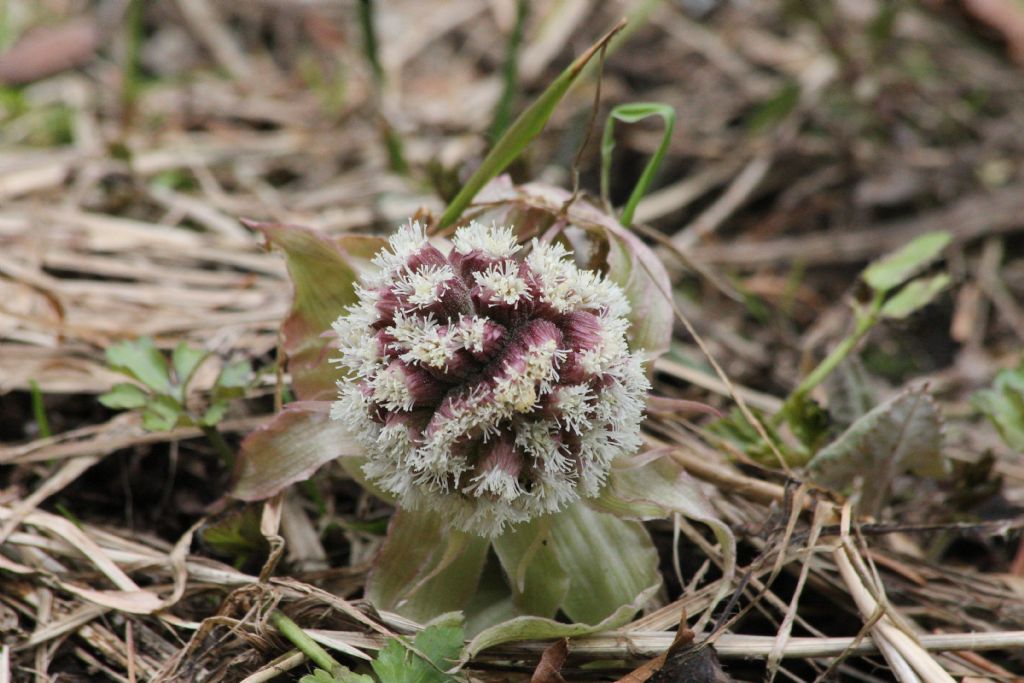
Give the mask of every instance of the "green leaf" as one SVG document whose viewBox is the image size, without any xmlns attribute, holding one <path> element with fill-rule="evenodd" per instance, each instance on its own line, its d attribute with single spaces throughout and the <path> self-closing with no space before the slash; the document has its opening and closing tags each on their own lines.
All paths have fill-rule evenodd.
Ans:
<svg viewBox="0 0 1024 683">
<path fill-rule="evenodd" d="M 182 409 L 172 397 L 159 395 L 150 397 L 142 413 L 142 427 L 148 431 L 169 431 L 175 428 L 184 416 Z"/>
<path fill-rule="evenodd" d="M 374 679 L 367 675 L 357 674 L 342 666 L 338 671 L 332 673 L 319 668 L 315 669 L 313 674 L 308 674 L 299 679 L 299 683 L 375 683 Z"/>
<path fill-rule="evenodd" d="M 795 449 L 808 454 L 815 452 L 822 446 L 833 433 L 830 414 L 816 401 L 803 394 L 798 400 L 793 400 L 787 408 L 786 419 L 791 429 L 799 442 L 799 446 Z M 805 457 L 800 463 L 807 462 Z"/>
<path fill-rule="evenodd" d="M 835 372 L 829 377 L 825 385 L 827 399 L 828 411 L 835 427 L 846 428 L 873 408 L 877 403 L 874 390 L 870 383 L 863 363 L 858 356 L 850 356 L 838 365 Z"/>
<path fill-rule="evenodd" d="M 198 367 L 211 355 L 209 351 L 201 348 L 191 347 L 183 340 L 174 349 L 172 353 L 172 363 L 181 393 L 180 397 L 183 401 L 187 386 Z"/>
<path fill-rule="evenodd" d="M 977 392 L 971 398 L 971 403 L 987 417 L 997 429 L 1004 442 L 1016 451 L 1024 451 L 1024 368 L 1001 371 L 995 378 L 992 389 L 988 389 Z"/>
<path fill-rule="evenodd" d="M 894 295 L 885 302 L 880 311 L 880 316 L 891 319 L 903 319 L 929 304 L 936 296 L 947 288 L 950 283 L 950 276 L 946 273 L 940 273 L 931 277 L 915 279 L 905 285 Z"/>
<path fill-rule="evenodd" d="M 270 223 L 250 223 L 249 227 L 263 231 L 269 244 L 284 251 L 294 290 L 292 310 L 281 328 L 294 390 L 300 400 L 322 400 L 332 398 L 336 392 L 335 381 L 340 378 L 339 370 L 329 362 L 328 340 L 322 336 L 336 319 L 346 312 L 346 307 L 357 302 L 354 287 L 358 276 L 363 250 L 372 244 L 381 247 L 386 243 L 382 239 L 366 238 L 356 241 L 329 238 L 310 229 Z"/>
<path fill-rule="evenodd" d="M 613 108 L 606 121 L 602 138 L 601 153 L 601 194 L 606 204 L 610 206 L 610 172 L 614 145 L 614 122 L 618 120 L 627 123 L 635 123 L 651 116 L 660 116 L 664 122 L 663 136 L 658 148 L 645 167 L 620 215 L 621 224 L 631 226 L 636 207 L 646 194 L 661 164 L 669 146 L 676 116 L 674 108 L 662 103 L 627 103 Z"/>
<path fill-rule="evenodd" d="M 242 360 L 227 364 L 221 369 L 214 386 L 223 389 L 244 389 L 248 387 L 253 378 L 253 373 L 251 365 L 248 360 Z"/>
<path fill-rule="evenodd" d="M 659 578 L 658 582 L 640 591 L 629 603 L 622 605 L 597 624 L 573 623 L 569 624 L 539 617 L 527 616 L 515 618 L 487 629 L 473 638 L 466 648 L 466 656 L 471 657 L 488 648 L 502 643 L 529 640 L 551 639 L 565 637 L 577 637 L 618 628 L 628 623 L 639 610 L 652 599 L 661 587 Z"/>
<path fill-rule="evenodd" d="M 321 466 L 339 457 L 361 456 L 362 450 L 338 420 L 331 420 L 326 410 L 313 410 L 314 402 L 291 403 L 268 422 L 249 434 L 241 444 L 238 480 L 232 494 L 236 498 L 252 501 L 270 497 L 293 483 L 307 479 Z"/>
<path fill-rule="evenodd" d="M 623 26 L 619 25 L 594 44 L 555 79 L 533 104 L 518 117 L 500 138 L 456 196 L 449 204 L 437 222 L 439 230 L 456 222 L 479 191 L 513 162 L 543 129 L 559 102 L 579 75 L 583 68 Z"/>
<path fill-rule="evenodd" d="M 666 455 L 647 453 L 635 458 L 617 461 L 610 472 L 608 481 L 600 496 L 591 501 L 592 506 L 626 518 L 645 519 L 665 518 L 677 513 L 708 526 L 715 535 L 720 545 L 724 562 L 723 571 L 726 578 L 722 589 L 727 590 L 736 567 L 736 541 L 729 526 L 722 521 L 695 481 Z"/>
<path fill-rule="evenodd" d="M 706 432 L 734 446 L 766 468 L 778 466 L 779 460 L 770 443 L 766 442 L 758 431 L 743 412 L 737 408 L 733 408 L 723 417 L 706 425 Z M 761 422 L 769 439 L 775 444 L 785 461 L 789 463 L 806 461 L 796 449 L 796 443 L 791 447 L 780 436 L 777 429 L 772 426 L 764 411 L 751 407 L 750 411 L 757 420 Z"/>
<path fill-rule="evenodd" d="M 494 625 L 523 615 L 523 611 L 514 604 L 506 574 L 496 554 L 489 553 L 476 592 L 463 611 L 465 618 L 465 631 L 471 637 Z"/>
<path fill-rule="evenodd" d="M 103 405 L 109 408 L 117 410 L 122 409 L 133 409 L 143 407 L 149 398 L 149 394 L 137 385 L 125 383 L 118 383 L 110 391 L 100 396 L 98 400 Z"/>
<path fill-rule="evenodd" d="M 391 639 L 380 651 L 376 660 L 371 664 L 381 683 L 446 683 L 457 680 L 445 672 L 457 665 L 463 645 L 463 630 L 461 626 L 433 625 L 426 628 L 417 635 L 414 642 L 416 653 L 395 639 Z"/>
<path fill-rule="evenodd" d="M 493 539 L 492 545 L 505 572 L 508 584 L 511 588 L 513 604 L 524 614 L 553 618 L 569 590 L 570 578 L 559 562 L 552 545 L 550 527 L 552 519 L 548 515 L 516 526 Z"/>
<path fill-rule="evenodd" d="M 763 131 L 777 124 L 794 110 L 800 99 L 801 89 L 798 83 L 794 81 L 789 81 L 782 86 L 773 96 L 761 103 L 752 111 L 747 122 L 747 128 L 754 133 Z"/>
<path fill-rule="evenodd" d="M 675 320 L 673 306 L 670 298 L 671 286 L 663 264 L 650 248 L 632 233 L 619 227 L 610 227 L 608 231 L 608 277 L 622 288 L 631 307 L 629 316 L 630 324 L 627 336 L 631 349 L 644 352 L 650 362 L 668 350 Z"/>
<path fill-rule="evenodd" d="M 443 623 L 428 626 L 415 637 L 414 644 L 419 652 L 423 655 L 436 667 L 443 670 L 449 670 L 458 662 L 464 643 L 464 635 L 463 628 L 458 624 L 447 624 Z"/>
<path fill-rule="evenodd" d="M 941 416 L 931 397 L 922 389 L 906 391 L 881 404 L 856 421 L 832 443 L 817 453 L 808 464 L 808 473 L 816 483 L 839 490 L 849 486 L 856 477 L 862 477 L 866 484 L 862 489 L 861 511 L 876 515 L 884 503 L 893 479 L 908 470 L 925 477 L 942 477 L 947 473 L 948 464 L 942 453 Z"/>
<path fill-rule="evenodd" d="M 169 393 L 171 389 L 166 358 L 156 347 L 152 339 L 145 337 L 133 341 L 128 339 L 107 349 L 106 356 L 108 364 L 112 369 L 130 376 L 159 393 Z"/>
<path fill-rule="evenodd" d="M 224 417 L 230 405 L 225 401 L 216 401 L 210 405 L 204 413 L 200 421 L 201 426 L 209 427 L 214 426 L 220 422 Z"/>
<path fill-rule="evenodd" d="M 588 624 L 599 623 L 617 612 L 624 605 L 634 604 L 637 596 L 650 587 L 660 583 L 657 552 L 646 529 L 642 524 L 595 511 L 581 501 L 551 516 L 551 543 L 559 564 L 570 578 L 570 586 L 561 608 L 572 621 Z"/>
<path fill-rule="evenodd" d="M 919 272 L 936 259 L 952 240 L 952 234 L 947 231 L 937 231 L 921 235 L 896 251 L 870 264 L 861 275 L 864 280 L 873 290 L 886 292 L 901 284 Z"/>
<path fill-rule="evenodd" d="M 381 683 L 445 683 L 456 680 L 440 672 L 424 660 L 395 640 L 391 640 L 380 652 L 372 665 Z"/>
<path fill-rule="evenodd" d="M 224 517 L 202 528 L 199 534 L 202 543 L 219 556 L 228 558 L 233 561 L 240 560 L 244 561 L 256 554 L 265 554 L 268 549 L 268 544 L 260 529 L 262 507 L 258 505 L 248 505 L 239 510 L 229 513 Z"/>
<path fill-rule="evenodd" d="M 464 609 L 475 593 L 485 562 L 490 540 L 450 528 L 441 515 L 426 509 L 412 511 L 399 508 L 392 518 L 387 536 L 369 576 L 366 595 L 376 608 L 398 613 L 408 618 L 423 622 L 445 613 Z"/>
</svg>

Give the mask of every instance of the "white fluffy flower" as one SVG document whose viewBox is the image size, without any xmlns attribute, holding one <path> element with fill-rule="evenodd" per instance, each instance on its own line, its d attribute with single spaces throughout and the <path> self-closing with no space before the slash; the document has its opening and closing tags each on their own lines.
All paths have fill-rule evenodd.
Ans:
<svg viewBox="0 0 1024 683">
<path fill-rule="evenodd" d="M 346 423 L 367 450 L 366 476 L 408 508 L 427 507 L 442 512 L 457 528 L 484 535 L 497 535 L 506 526 L 560 510 L 580 498 L 598 494 L 615 457 L 635 451 L 640 445 L 639 430 L 648 383 L 639 358 L 629 351 L 626 340 L 628 304 L 620 288 L 597 273 L 578 269 L 561 246 L 533 242 L 526 248 L 519 247 L 511 229 L 474 223 L 457 231 L 448 255 L 431 245 L 418 222 L 403 226 L 374 260 L 380 271 L 356 288 L 360 300 L 334 323 L 341 355 L 336 360 L 346 372 L 331 416 Z"/>
</svg>

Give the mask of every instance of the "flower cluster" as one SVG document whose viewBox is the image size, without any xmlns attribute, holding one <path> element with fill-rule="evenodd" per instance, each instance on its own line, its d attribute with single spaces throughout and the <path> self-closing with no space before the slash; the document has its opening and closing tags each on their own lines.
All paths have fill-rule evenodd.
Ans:
<svg viewBox="0 0 1024 683">
<path fill-rule="evenodd" d="M 474 223 L 457 231 L 447 254 L 429 242 L 421 225 L 412 222 L 394 235 L 373 261 L 380 270 L 357 286 L 358 302 L 333 324 L 341 353 L 336 360 L 345 371 L 331 416 L 344 422 L 366 449 L 365 476 L 408 508 L 428 507 L 442 512 L 454 526 L 481 535 L 496 535 L 506 526 L 558 511 L 580 498 L 598 495 L 614 458 L 637 450 L 647 382 L 639 356 L 629 351 L 626 340 L 628 304 L 620 288 L 596 272 L 578 269 L 562 245 L 534 242 L 522 248 L 511 229 Z"/>
</svg>

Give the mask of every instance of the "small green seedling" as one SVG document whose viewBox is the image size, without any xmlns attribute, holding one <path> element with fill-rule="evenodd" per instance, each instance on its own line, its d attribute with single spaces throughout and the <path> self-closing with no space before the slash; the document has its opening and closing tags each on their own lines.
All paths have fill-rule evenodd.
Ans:
<svg viewBox="0 0 1024 683">
<path fill-rule="evenodd" d="M 228 463 L 233 460 L 233 451 L 229 448 L 215 427 L 225 416 L 231 400 L 242 396 L 251 382 L 252 370 L 248 360 L 226 364 L 220 372 L 214 384 L 207 407 L 200 413 L 195 412 L 188 406 L 189 386 L 199 367 L 213 354 L 207 350 L 190 346 L 185 342 L 178 343 L 169 359 L 156 347 L 152 339 L 145 337 L 136 340 L 126 340 L 109 348 L 106 353 L 107 362 L 112 369 L 133 379 L 134 383 L 119 383 L 98 399 L 102 405 L 115 410 L 142 410 L 142 426 L 149 431 L 168 431 L 177 427 L 190 426 L 199 427 Z"/>
<path fill-rule="evenodd" d="M 461 625 L 449 623 L 429 625 L 416 636 L 411 647 L 397 639 L 390 639 L 371 664 L 376 677 L 354 673 L 344 667 L 336 668 L 333 673 L 317 668 L 313 674 L 302 677 L 300 683 L 403 683 L 451 683 L 458 680 L 446 672 L 457 664 L 462 650 L 464 633 Z"/>
<path fill-rule="evenodd" d="M 997 374 L 992 387 L 975 393 L 971 398 L 972 405 L 986 416 L 995 426 L 1004 442 L 1017 452 L 1024 452 L 1024 364 L 1016 369 L 1004 370 Z"/>
<path fill-rule="evenodd" d="M 929 275 L 919 275 L 939 258 L 952 239 L 951 233 L 940 231 L 923 234 L 894 252 L 871 263 L 861 274 L 861 279 L 869 293 L 866 302 L 853 300 L 854 328 L 801 382 L 790 394 L 779 411 L 764 425 L 788 466 L 803 466 L 813 462 L 818 469 L 831 470 L 836 462 L 855 461 L 856 457 L 845 458 L 849 448 L 839 448 L 842 437 L 829 443 L 836 429 L 828 414 L 810 398 L 810 393 L 847 360 L 867 333 L 883 320 L 902 320 L 926 306 L 950 285 L 950 276 L 945 272 Z M 735 413 L 715 423 L 711 432 L 738 446 L 750 457 L 767 464 L 774 452 L 752 427 L 746 426 L 742 415 Z M 877 416 L 872 416 L 868 421 L 853 425 L 858 428 L 852 433 L 874 433 Z M 788 425 L 797 442 L 788 444 L 776 438 L 783 423 Z M 928 414 L 929 402 L 921 401 L 920 415 Z M 913 415 L 918 415 L 919 406 L 915 398 Z M 922 443 L 933 437 L 932 432 L 928 432 Z M 827 452 L 829 457 L 816 457 Z"/>
<path fill-rule="evenodd" d="M 952 235 L 944 230 L 923 234 L 896 251 L 870 264 L 860 276 L 872 294 L 867 304 L 854 301 L 855 329 L 836 346 L 833 350 L 800 384 L 790 395 L 773 421 L 777 425 L 785 420 L 791 423 L 807 412 L 802 407 L 810 392 L 832 373 L 874 326 L 884 319 L 900 320 L 925 307 L 950 284 L 950 276 L 944 272 L 929 276 L 915 277 L 939 257 L 952 240 Z"/>
</svg>

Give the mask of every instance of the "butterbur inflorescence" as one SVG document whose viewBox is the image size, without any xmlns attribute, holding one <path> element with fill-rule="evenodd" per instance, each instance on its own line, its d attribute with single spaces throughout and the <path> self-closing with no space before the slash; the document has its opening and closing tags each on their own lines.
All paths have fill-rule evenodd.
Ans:
<svg viewBox="0 0 1024 683">
<path fill-rule="evenodd" d="M 620 288 L 596 272 L 578 269 L 562 245 L 533 242 L 521 248 L 511 229 L 474 223 L 457 231 L 447 255 L 429 242 L 420 224 L 411 223 L 398 231 L 373 261 L 380 270 L 357 286 L 358 302 L 334 323 L 340 351 L 337 361 L 345 371 L 331 416 L 344 422 L 366 449 L 365 475 L 405 507 L 438 509 L 457 528 L 483 535 L 497 535 L 505 526 L 564 509 L 570 502 L 599 494 L 614 457 L 635 451 L 640 445 L 639 430 L 648 383 L 638 354 L 630 352 L 626 342 L 628 304 Z"/>
</svg>

